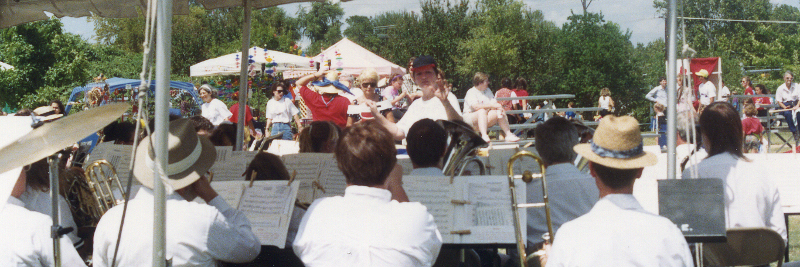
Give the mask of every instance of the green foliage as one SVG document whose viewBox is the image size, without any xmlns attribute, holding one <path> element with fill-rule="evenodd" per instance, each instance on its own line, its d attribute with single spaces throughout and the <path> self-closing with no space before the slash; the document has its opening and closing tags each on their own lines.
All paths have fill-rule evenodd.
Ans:
<svg viewBox="0 0 800 267">
<path fill-rule="evenodd" d="M 344 12 L 339 3 L 333 4 L 328 1 L 324 2 L 313 2 L 310 10 L 306 11 L 305 7 L 302 7 L 298 14 L 299 25 L 303 30 L 304 35 L 310 39 L 312 43 L 308 50 L 312 54 L 317 54 L 326 47 L 338 42 L 342 38 L 341 31 L 342 24 L 340 20 L 344 14 Z"/>
</svg>

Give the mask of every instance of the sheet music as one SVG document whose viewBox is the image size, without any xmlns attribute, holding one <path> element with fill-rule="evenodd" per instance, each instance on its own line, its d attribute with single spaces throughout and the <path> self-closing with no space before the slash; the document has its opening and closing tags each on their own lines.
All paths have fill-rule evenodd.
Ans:
<svg viewBox="0 0 800 267">
<path fill-rule="evenodd" d="M 295 154 L 299 153 L 299 143 L 295 141 L 289 140 L 273 140 L 268 147 L 267 152 L 277 155 Z"/>
<path fill-rule="evenodd" d="M 242 193 L 244 190 L 245 181 L 216 181 L 211 183 L 211 187 L 218 193 L 216 194 L 223 198 L 232 208 L 238 208 L 239 202 L 242 198 Z M 203 199 L 198 197 L 194 199 L 194 202 L 201 203 L 207 203 Z"/>
<path fill-rule="evenodd" d="M 322 163 L 322 170 L 320 174 L 320 178 L 322 186 L 325 192 L 321 194 L 315 194 L 315 198 L 335 196 L 343 196 L 346 185 L 346 180 L 344 174 L 339 170 L 338 165 L 332 154 L 330 158 Z"/>
<path fill-rule="evenodd" d="M 251 223 L 251 227 L 254 233 L 259 239 L 262 245 L 273 245 L 284 249 L 290 219 L 297 193 L 298 186 L 295 184 L 288 186 L 285 181 L 259 181 L 251 187 L 245 187 L 238 209 L 245 214 Z"/>
<path fill-rule="evenodd" d="M 86 161 L 87 164 L 99 160 L 104 159 L 114 166 L 121 183 L 124 184 L 130 178 L 129 173 L 130 169 L 129 166 L 131 158 L 132 145 L 119 145 L 108 142 L 104 142 L 97 145 Z M 139 182 L 134 179 L 136 184 Z"/>
<path fill-rule="evenodd" d="M 320 153 L 301 153 L 297 154 L 291 154 L 280 156 L 290 175 L 296 172 L 294 183 L 298 183 L 299 189 L 297 198 L 300 203 L 306 203 L 310 204 L 314 199 L 314 189 L 312 186 L 312 182 L 317 181 L 320 175 L 321 164 L 323 163 L 324 159 L 332 157 L 332 154 Z"/>
<path fill-rule="evenodd" d="M 461 243 L 516 243 L 511 202 L 507 177 L 503 176 L 467 176 L 456 178 L 459 183 L 461 196 L 471 203 L 464 206 L 462 216 L 457 217 L 456 228 L 467 228 L 471 230 L 471 235 L 461 235 Z M 515 181 L 517 194 L 518 203 L 524 203 L 525 197 L 525 184 L 519 180 Z M 525 225 L 526 217 L 521 215 L 521 225 Z M 526 233 L 526 227 L 522 227 L 523 237 Z M 525 214 L 523 209 L 521 214 Z"/>
<path fill-rule="evenodd" d="M 451 202 L 454 191 L 453 187 L 449 182 L 449 178 L 444 176 L 405 176 L 403 179 L 403 186 L 408 196 L 410 201 L 419 202 L 427 207 L 429 213 L 433 216 L 438 229 L 440 232 L 444 243 L 452 243 L 454 239 L 450 233 L 453 228 L 454 207 Z"/>
<path fill-rule="evenodd" d="M 244 181 L 242 174 L 246 170 L 240 167 L 241 165 L 239 162 L 238 154 L 234 154 L 231 146 L 216 146 L 217 157 L 215 163 L 210 169 L 214 175 L 213 181 Z"/>
<path fill-rule="evenodd" d="M 236 168 L 240 169 L 242 173 L 244 173 L 250 163 L 255 157 L 258 152 L 256 151 L 233 151 L 233 157 L 237 160 L 236 162 L 237 166 Z"/>
</svg>

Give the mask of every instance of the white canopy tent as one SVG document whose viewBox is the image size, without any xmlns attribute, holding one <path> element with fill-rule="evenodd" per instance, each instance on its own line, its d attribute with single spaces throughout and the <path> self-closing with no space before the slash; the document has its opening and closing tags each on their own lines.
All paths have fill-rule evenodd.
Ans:
<svg viewBox="0 0 800 267">
<path fill-rule="evenodd" d="M 371 68 L 376 70 L 380 76 L 389 76 L 393 74 L 404 74 L 406 70 L 402 67 L 387 60 L 362 47 L 346 38 L 343 38 L 342 40 L 331 46 L 318 55 L 314 57 L 314 61 L 319 62 L 322 69 L 341 69 L 342 75 L 347 75 L 352 76 L 359 75 L 365 69 Z M 326 65 L 330 62 L 330 66 Z"/>
<path fill-rule="evenodd" d="M 248 67 L 248 73 L 257 73 L 262 71 L 262 65 L 266 73 L 275 72 L 315 72 L 313 61 L 309 58 L 273 50 L 269 50 L 258 47 L 251 47 L 248 51 L 248 59 L 253 61 Z M 191 66 L 190 69 L 190 76 L 195 77 L 223 75 L 240 75 L 242 59 L 242 52 L 237 52 L 206 60 Z M 277 64 L 273 67 L 271 63 Z"/>
<path fill-rule="evenodd" d="M 6 63 L 2 62 L 0 62 L 0 70 L 7 70 L 14 69 L 15 67 Z"/>
</svg>

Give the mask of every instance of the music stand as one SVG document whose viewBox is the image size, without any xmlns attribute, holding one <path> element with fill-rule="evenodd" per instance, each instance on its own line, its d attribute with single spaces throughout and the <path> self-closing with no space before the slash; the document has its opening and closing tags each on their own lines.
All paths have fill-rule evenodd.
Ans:
<svg viewBox="0 0 800 267">
<path fill-rule="evenodd" d="M 726 242 L 726 235 L 724 197 L 724 187 L 721 179 L 713 178 L 703 179 L 680 179 L 658 180 L 659 214 L 671 220 L 681 230 L 688 243 L 714 242 Z"/>
</svg>

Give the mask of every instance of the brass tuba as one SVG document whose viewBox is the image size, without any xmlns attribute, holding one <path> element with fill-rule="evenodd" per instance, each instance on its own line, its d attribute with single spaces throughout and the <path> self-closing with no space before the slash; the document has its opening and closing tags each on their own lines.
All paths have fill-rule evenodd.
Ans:
<svg viewBox="0 0 800 267">
<path fill-rule="evenodd" d="M 92 200 L 84 201 L 80 206 L 80 210 L 92 216 L 94 221 L 92 225 L 96 225 L 102 215 L 109 209 L 116 205 L 123 203 L 126 195 L 120 182 L 114 166 L 105 160 L 98 160 L 86 166 L 85 177 L 85 184 L 81 186 L 90 191 Z"/>
<path fill-rule="evenodd" d="M 548 228 L 548 233 L 545 234 L 545 242 L 552 242 L 554 236 L 552 224 L 551 215 L 547 190 L 545 165 L 541 158 L 530 152 L 522 150 L 513 155 L 509 160 L 507 164 L 507 170 L 510 189 L 513 216 L 520 266 L 527 267 L 528 260 L 537 255 L 533 254 L 528 256 L 525 249 L 526 237 L 522 235 L 522 229 L 520 223 L 520 219 L 519 208 L 526 208 L 541 207 L 545 209 L 546 221 Z M 528 184 L 534 179 L 540 179 L 542 188 L 543 203 L 517 203 L 516 188 L 514 183 L 514 179 L 521 179 Z M 521 157 L 532 157 L 539 165 L 541 173 L 534 174 L 529 170 L 525 170 L 520 177 L 515 177 L 513 166 L 514 162 Z"/>
<path fill-rule="evenodd" d="M 469 126 L 464 123 L 459 121 L 437 120 L 438 123 L 445 129 L 448 134 L 448 143 L 444 157 L 445 161 L 443 168 L 443 174 L 451 177 L 461 173 L 466 165 L 470 162 L 476 161 L 482 171 L 486 169 L 482 161 L 477 158 L 468 156 L 473 155 L 479 147 L 484 147 L 489 144 L 477 133 Z"/>
</svg>

